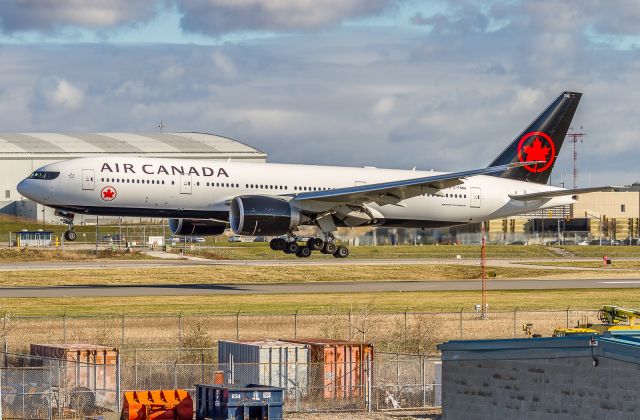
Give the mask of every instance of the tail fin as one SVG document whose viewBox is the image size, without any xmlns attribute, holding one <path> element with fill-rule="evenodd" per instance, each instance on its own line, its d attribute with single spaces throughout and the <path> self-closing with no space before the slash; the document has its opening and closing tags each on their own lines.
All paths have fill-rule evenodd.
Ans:
<svg viewBox="0 0 640 420">
<path fill-rule="evenodd" d="M 566 135 L 582 94 L 577 92 L 563 92 L 524 130 L 513 141 L 489 166 L 495 166 L 507 164 L 514 162 L 544 162 L 508 169 L 502 172 L 498 172 L 492 175 L 510 179 L 528 181 L 537 183 L 546 184 L 548 180 Z"/>
</svg>

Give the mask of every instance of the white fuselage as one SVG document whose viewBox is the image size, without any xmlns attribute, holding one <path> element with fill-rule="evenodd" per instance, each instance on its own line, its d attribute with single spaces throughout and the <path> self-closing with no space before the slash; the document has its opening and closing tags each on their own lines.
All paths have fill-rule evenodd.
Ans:
<svg viewBox="0 0 640 420">
<path fill-rule="evenodd" d="M 22 195 L 45 205 L 78 213 L 131 216 L 209 218 L 228 221 L 229 203 L 234 197 L 244 195 L 264 195 L 292 197 L 299 193 L 431 176 L 440 172 L 327 166 L 209 161 L 204 160 L 118 156 L 103 156 L 68 160 L 43 167 L 43 171 L 60 172 L 54 179 L 26 179 L 17 186 Z M 534 210 L 569 204 L 575 201 L 569 196 L 531 201 L 510 200 L 509 194 L 525 194 L 559 189 L 546 185 L 482 175 L 467 178 L 461 185 L 441 190 L 437 195 L 426 194 L 388 205 L 367 204 L 378 224 L 409 227 L 434 227 L 476 222 L 493 218 L 502 218 Z"/>
</svg>

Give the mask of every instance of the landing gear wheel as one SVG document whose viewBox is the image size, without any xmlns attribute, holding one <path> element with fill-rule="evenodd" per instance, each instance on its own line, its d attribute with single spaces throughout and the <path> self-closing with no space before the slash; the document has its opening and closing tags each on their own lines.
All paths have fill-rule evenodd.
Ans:
<svg viewBox="0 0 640 420">
<path fill-rule="evenodd" d="M 321 251 L 322 253 L 327 254 L 333 254 L 336 252 L 337 248 L 337 246 L 332 242 L 326 242 L 323 247 Z"/>
<path fill-rule="evenodd" d="M 276 251 L 280 251 L 284 250 L 286 245 L 286 241 L 282 238 L 275 238 L 271 240 L 269 245 L 272 250 Z"/>
<path fill-rule="evenodd" d="M 288 242 L 284 248 L 284 252 L 288 254 L 296 254 L 298 250 L 301 247 L 295 242 Z"/>
<path fill-rule="evenodd" d="M 311 249 L 307 246 L 301 246 L 303 247 L 299 247 L 296 253 L 296 256 L 300 258 L 306 258 L 310 257 L 311 253 L 312 253 Z"/>
<path fill-rule="evenodd" d="M 311 250 L 315 250 L 317 251 L 322 250 L 323 246 L 324 246 L 324 242 L 322 239 L 318 238 L 311 238 L 307 241 L 307 245 Z"/>
<path fill-rule="evenodd" d="M 349 249 L 343 246 L 338 246 L 336 250 L 333 255 L 337 258 L 347 258 L 349 255 Z"/>
<path fill-rule="evenodd" d="M 284 250 L 286 246 L 287 243 L 285 239 L 283 238 L 276 238 L 274 242 L 275 251 L 276 250 Z"/>
<path fill-rule="evenodd" d="M 69 230 L 65 232 L 64 235 L 65 240 L 70 241 L 75 241 L 77 237 L 77 236 L 76 232 Z"/>
</svg>

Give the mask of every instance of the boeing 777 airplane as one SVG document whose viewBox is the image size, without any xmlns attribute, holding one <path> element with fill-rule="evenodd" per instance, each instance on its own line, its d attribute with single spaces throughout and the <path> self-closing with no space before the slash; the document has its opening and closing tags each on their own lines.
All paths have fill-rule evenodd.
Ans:
<svg viewBox="0 0 640 420">
<path fill-rule="evenodd" d="M 98 215 L 166 217 L 173 233 L 180 235 L 220 235 L 229 226 L 235 234 L 275 236 L 269 245 L 274 250 L 308 257 L 314 250 L 340 258 L 348 257 L 348 249 L 335 243 L 333 233 L 340 227 L 375 226 L 418 228 L 436 228 L 478 222 L 573 203 L 579 193 L 608 190 L 614 187 L 587 188 L 571 190 L 546 185 L 581 97 L 581 92 L 563 92 L 485 168 L 449 173 L 444 172 L 263 163 L 250 163 L 120 156 L 78 158 L 43 166 L 19 183 L 17 189 L 24 197 L 53 208 L 69 227 L 64 238 L 74 241 L 73 220 L 76 213 Z M 316 226 L 323 233 L 302 243 L 295 232 L 302 225 Z"/>
</svg>

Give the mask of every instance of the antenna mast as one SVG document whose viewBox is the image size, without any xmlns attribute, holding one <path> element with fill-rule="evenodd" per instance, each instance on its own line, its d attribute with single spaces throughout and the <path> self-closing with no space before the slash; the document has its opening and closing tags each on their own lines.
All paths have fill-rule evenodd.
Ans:
<svg viewBox="0 0 640 420">
<path fill-rule="evenodd" d="M 577 145 L 578 141 L 583 142 L 583 137 L 586 136 L 586 133 L 582 132 L 583 128 L 584 127 L 580 126 L 580 130 L 581 131 L 577 132 L 570 126 L 569 133 L 565 136 L 569 138 L 569 141 L 573 143 L 573 189 L 577 188 L 578 171 L 577 162 L 578 158 L 577 149 Z"/>
</svg>

